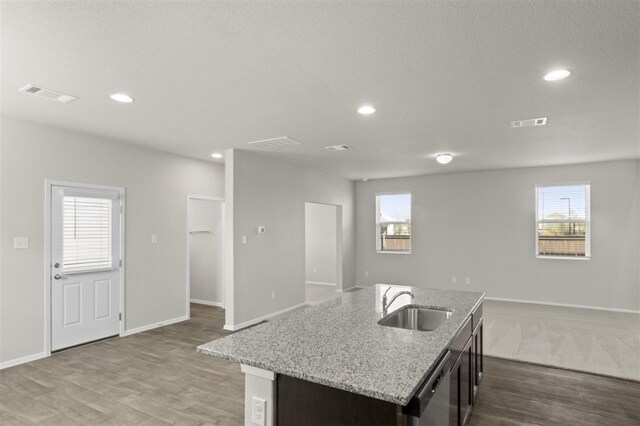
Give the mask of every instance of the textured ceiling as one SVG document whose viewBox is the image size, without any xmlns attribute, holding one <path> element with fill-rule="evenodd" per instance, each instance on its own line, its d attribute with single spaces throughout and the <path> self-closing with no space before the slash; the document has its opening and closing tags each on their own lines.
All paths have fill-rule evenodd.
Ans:
<svg viewBox="0 0 640 426">
<path fill-rule="evenodd" d="M 574 163 L 639 157 L 640 39 L 640 1 L 588 1 L 394 2 L 2 2 L 1 113 L 10 117 L 97 134 L 192 157 L 209 160 L 210 153 L 228 148 L 249 149 L 248 141 L 289 135 L 306 144 L 285 148 L 267 154 L 351 178 L 371 178 L 460 171 Z M 81 99 L 66 105 L 17 92 L 29 82 L 77 96 Z M 510 120 L 548 116 L 547 127 L 510 129 Z M 562 66 L 574 71 L 569 79 L 553 83 L 542 81 L 545 71 Z M 449 166 L 438 165 L 431 156 L 440 151 L 451 151 L 457 156 Z M 117 104 L 107 97 L 112 92 L 125 92 L 137 99 L 133 104 Z M 378 109 L 372 116 L 359 116 L 355 109 L 366 102 Z M 327 152 L 323 145 L 350 144 L 352 151 Z"/>
</svg>

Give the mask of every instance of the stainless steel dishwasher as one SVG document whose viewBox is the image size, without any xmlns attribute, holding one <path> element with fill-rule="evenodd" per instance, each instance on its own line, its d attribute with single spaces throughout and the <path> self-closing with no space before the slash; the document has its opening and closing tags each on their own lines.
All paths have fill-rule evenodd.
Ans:
<svg viewBox="0 0 640 426">
<path fill-rule="evenodd" d="M 450 353 L 448 350 L 438 362 L 436 367 L 421 386 L 404 410 L 409 419 L 409 426 L 445 426 L 449 425 L 450 394 Z"/>
</svg>

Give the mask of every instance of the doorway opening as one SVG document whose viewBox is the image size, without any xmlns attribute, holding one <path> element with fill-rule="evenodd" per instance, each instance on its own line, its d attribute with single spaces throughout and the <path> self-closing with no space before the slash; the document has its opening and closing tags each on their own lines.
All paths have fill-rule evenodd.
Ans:
<svg viewBox="0 0 640 426">
<path fill-rule="evenodd" d="M 124 206 L 125 192 L 124 188 L 46 180 L 45 188 L 45 356 L 49 356 L 51 352 L 123 334 L 125 321 L 124 314 Z"/>
<path fill-rule="evenodd" d="M 342 290 L 342 207 L 337 205 L 309 202 L 305 202 L 305 303 L 313 305 L 339 297 Z"/>
<path fill-rule="evenodd" d="M 190 317 L 192 303 L 202 305 L 224 308 L 224 200 L 220 198 L 194 195 L 188 195 L 187 200 L 187 278 L 186 283 L 187 289 L 186 308 L 187 316 Z"/>
</svg>

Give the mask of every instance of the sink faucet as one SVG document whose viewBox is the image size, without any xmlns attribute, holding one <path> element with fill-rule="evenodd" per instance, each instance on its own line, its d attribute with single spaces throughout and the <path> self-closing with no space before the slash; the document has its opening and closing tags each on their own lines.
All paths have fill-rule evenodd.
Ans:
<svg viewBox="0 0 640 426">
<path fill-rule="evenodd" d="M 383 295 L 382 302 L 383 316 L 386 316 L 388 307 L 400 296 L 406 294 L 410 295 L 413 300 L 414 296 L 413 292 L 407 290 L 401 291 L 397 293 L 393 296 L 389 302 L 387 302 L 387 295 L 388 291 L 392 288 L 390 285 Z"/>
</svg>

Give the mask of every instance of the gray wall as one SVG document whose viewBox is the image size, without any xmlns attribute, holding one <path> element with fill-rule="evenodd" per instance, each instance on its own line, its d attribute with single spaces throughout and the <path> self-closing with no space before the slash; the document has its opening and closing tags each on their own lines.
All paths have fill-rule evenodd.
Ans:
<svg viewBox="0 0 640 426">
<path fill-rule="evenodd" d="M 310 203 L 306 203 L 305 218 L 305 281 L 312 283 L 336 284 L 337 280 L 336 262 L 337 242 L 336 206 L 324 204 Z"/>
<path fill-rule="evenodd" d="M 635 160 L 575 165 L 439 175 L 358 182 L 356 186 L 357 260 L 357 283 L 362 286 L 377 283 L 408 284 L 429 287 L 484 291 L 491 297 L 620 309 L 638 310 L 640 303 L 639 250 L 639 162 Z M 592 230 L 591 260 L 571 260 L 539 259 L 535 258 L 535 217 L 534 188 L 537 183 L 567 183 L 591 180 Z M 374 241 L 375 211 L 375 193 L 411 190 L 413 198 L 413 234 L 411 254 L 376 254 Z M 470 285 L 465 285 L 465 277 L 470 277 Z M 452 283 L 452 276 L 457 276 L 457 283 Z"/>
<path fill-rule="evenodd" d="M 223 202 L 200 199 L 189 199 L 190 261 L 190 299 L 199 302 L 207 302 L 222 305 L 223 301 L 223 220 Z"/>
<path fill-rule="evenodd" d="M 45 179 L 50 179 L 126 187 L 126 330 L 185 316 L 186 306 L 186 268 L 185 255 L 186 197 L 188 193 L 222 197 L 224 193 L 224 171 L 222 166 L 167 154 L 88 135 L 3 118 L 0 143 L 0 196 L 2 200 L 0 230 L 0 362 L 44 352 L 44 201 Z M 29 236 L 31 246 L 26 250 L 14 250 L 12 243 L 14 236 Z M 158 234 L 158 244 L 150 244 L 150 234 Z"/>
<path fill-rule="evenodd" d="M 344 288 L 352 287 L 355 282 L 355 267 L 354 182 L 272 159 L 252 152 L 237 150 L 226 150 L 226 178 L 227 191 L 225 199 L 226 212 L 225 219 L 232 228 L 225 240 L 226 259 L 225 278 L 226 327 L 232 327 L 304 303 L 305 259 L 304 233 L 305 201 L 342 205 L 342 249 L 342 279 Z M 255 229 L 260 225 L 266 226 L 266 234 L 259 235 Z M 242 235 L 247 235 L 247 245 L 241 244 Z M 276 298 L 272 299 L 272 291 L 276 291 Z"/>
</svg>

